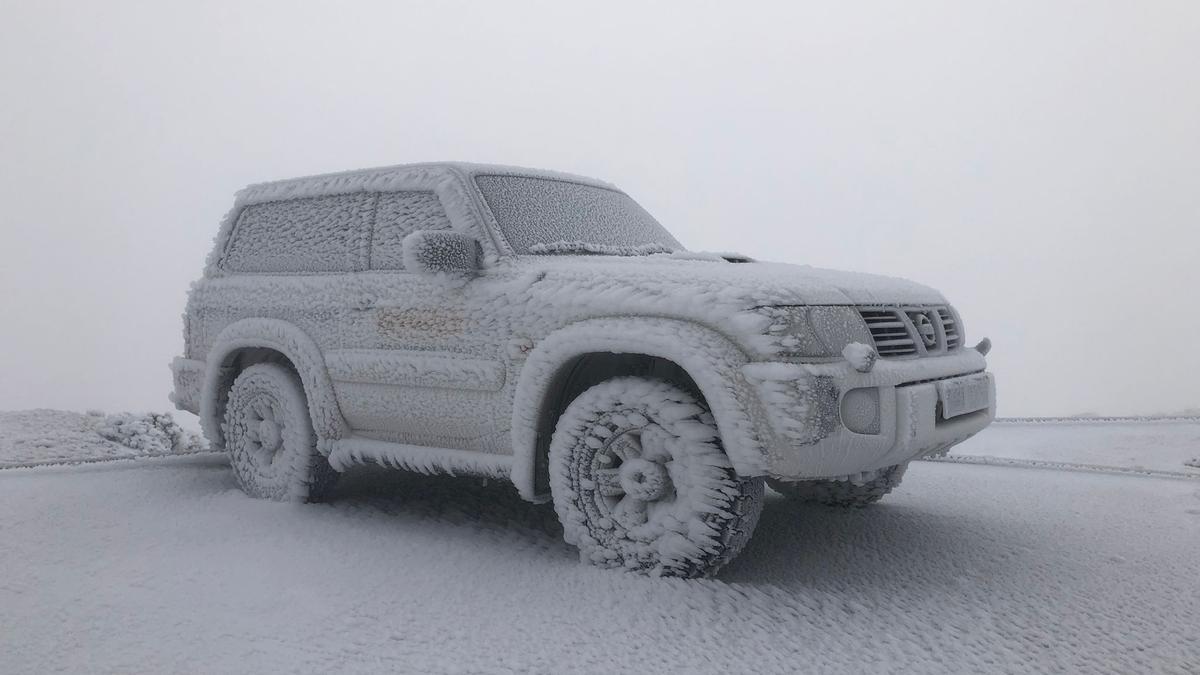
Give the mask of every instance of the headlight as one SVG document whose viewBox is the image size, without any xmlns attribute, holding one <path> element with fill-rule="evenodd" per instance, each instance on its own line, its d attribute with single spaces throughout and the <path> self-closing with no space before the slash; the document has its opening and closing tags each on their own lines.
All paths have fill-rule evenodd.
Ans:
<svg viewBox="0 0 1200 675">
<path fill-rule="evenodd" d="M 765 330 L 773 351 L 783 356 L 794 357 L 827 358 L 840 357 L 846 345 L 856 342 L 868 345 L 873 344 L 870 332 L 856 309 L 852 307 L 838 306 L 776 306 L 756 308 L 758 313 L 769 318 L 770 323 Z"/>
</svg>

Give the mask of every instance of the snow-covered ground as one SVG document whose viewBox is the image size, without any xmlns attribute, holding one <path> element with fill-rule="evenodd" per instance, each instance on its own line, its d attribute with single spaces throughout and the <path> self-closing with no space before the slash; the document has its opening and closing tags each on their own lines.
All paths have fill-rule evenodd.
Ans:
<svg viewBox="0 0 1200 675">
<path fill-rule="evenodd" d="M 901 488 L 874 508 L 852 511 L 800 506 L 770 495 L 754 540 L 716 581 L 653 579 L 580 565 L 574 550 L 562 542 L 551 507 L 525 504 L 504 484 L 358 469 L 347 475 L 330 504 L 280 504 L 250 499 L 238 491 L 223 456 L 204 454 L 97 464 L 12 469 L 0 472 L 0 673 L 81 672 L 119 673 L 612 672 L 1200 672 L 1200 480 L 947 463 L 915 463 Z M 1149 424 L 1114 435 L 1084 427 L 997 425 L 964 451 L 990 455 L 1019 446 L 1026 457 L 1065 461 L 1044 448 L 1076 448 L 1144 430 L 1140 447 L 1193 442 L 1194 436 Z M 1095 465 L 1099 457 L 1071 454 L 1069 460 Z"/>
<path fill-rule="evenodd" d="M 99 411 L 84 413 L 44 409 L 7 412 L 0 410 L 0 469 L 41 464 L 74 463 L 169 454 L 186 454 L 206 450 L 207 444 L 199 434 L 180 425 L 169 414 L 155 413 L 136 414 L 122 413 L 108 415 Z"/>
<path fill-rule="evenodd" d="M 1092 421 L 1082 418 L 1077 420 L 1033 421 L 998 421 L 982 433 L 955 447 L 952 456 L 988 457 L 1050 463 L 1065 463 L 1146 471 L 1194 474 L 1200 477 L 1200 465 L 1196 465 L 1200 452 L 1200 418 L 1187 419 L 1145 420 L 1119 419 Z"/>
</svg>

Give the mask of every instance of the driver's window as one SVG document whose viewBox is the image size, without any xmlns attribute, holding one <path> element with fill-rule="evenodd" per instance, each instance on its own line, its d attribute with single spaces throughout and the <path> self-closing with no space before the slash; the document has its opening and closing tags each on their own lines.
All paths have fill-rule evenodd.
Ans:
<svg viewBox="0 0 1200 675">
<path fill-rule="evenodd" d="M 402 241 L 409 234 L 418 230 L 442 230 L 451 229 L 451 224 L 437 195 L 431 191 L 380 192 L 376 210 L 370 260 L 370 269 L 403 269 Z"/>
</svg>

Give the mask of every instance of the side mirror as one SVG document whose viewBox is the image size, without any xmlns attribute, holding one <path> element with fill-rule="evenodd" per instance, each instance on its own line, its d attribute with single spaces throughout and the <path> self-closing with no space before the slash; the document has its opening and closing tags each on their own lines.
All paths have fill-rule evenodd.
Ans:
<svg viewBox="0 0 1200 675">
<path fill-rule="evenodd" d="M 407 235 L 402 242 L 405 268 L 413 272 L 426 273 L 462 273 L 478 271 L 483 253 L 479 242 L 469 235 L 447 230 L 420 230 Z"/>
</svg>

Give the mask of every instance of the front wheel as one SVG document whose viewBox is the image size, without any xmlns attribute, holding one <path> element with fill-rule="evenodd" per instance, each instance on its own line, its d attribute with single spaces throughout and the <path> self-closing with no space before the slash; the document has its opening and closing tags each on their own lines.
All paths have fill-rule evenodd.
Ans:
<svg viewBox="0 0 1200 675">
<path fill-rule="evenodd" d="M 908 465 L 906 463 L 883 468 L 868 480 L 815 480 L 792 482 L 769 479 L 768 483 L 772 489 L 791 499 L 841 507 L 863 507 L 877 502 L 899 485 Z"/>
<path fill-rule="evenodd" d="M 318 453 L 302 383 L 294 371 L 280 364 L 263 363 L 250 366 L 237 376 L 230 391 L 225 415 L 224 436 L 235 476 L 241 488 L 251 496 L 276 500 L 318 500 L 332 488 L 338 476 L 325 458 Z"/>
<path fill-rule="evenodd" d="M 577 397 L 560 418 L 550 446 L 550 479 L 555 508 L 564 527 L 565 538 L 580 549 L 582 559 L 604 567 L 622 567 L 648 574 L 687 577 L 711 576 L 741 550 L 752 533 L 762 509 L 763 483 L 761 478 L 741 479 L 736 475 L 724 451 L 714 419 L 704 402 L 670 382 L 642 377 L 620 377 L 595 385 Z"/>
</svg>

